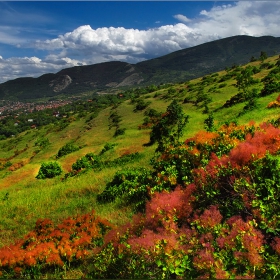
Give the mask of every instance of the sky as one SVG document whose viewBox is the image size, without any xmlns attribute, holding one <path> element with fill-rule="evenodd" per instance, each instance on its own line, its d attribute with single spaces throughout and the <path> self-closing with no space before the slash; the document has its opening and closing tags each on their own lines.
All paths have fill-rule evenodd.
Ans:
<svg viewBox="0 0 280 280">
<path fill-rule="evenodd" d="M 56 73 L 62 69 L 75 66 L 86 65 L 116 60 L 134 63 L 157 57 L 179 50 L 195 46 L 207 42 L 236 35 L 263 36 L 268 35 L 280 37 L 280 1 L 140 1 L 0 1 L 0 83 L 20 77 L 37 77 L 47 73 Z"/>
</svg>

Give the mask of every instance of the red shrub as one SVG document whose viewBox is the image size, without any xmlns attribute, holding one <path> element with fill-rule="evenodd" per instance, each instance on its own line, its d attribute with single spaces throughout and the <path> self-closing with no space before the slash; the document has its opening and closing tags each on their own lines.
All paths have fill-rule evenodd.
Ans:
<svg viewBox="0 0 280 280">
<path fill-rule="evenodd" d="M 150 202 L 146 203 L 146 225 L 150 228 L 156 228 L 160 226 L 163 226 L 171 229 L 176 226 L 176 219 L 182 219 L 186 220 L 192 212 L 192 204 L 195 200 L 193 194 L 197 187 L 193 184 L 189 184 L 184 190 L 179 185 L 173 192 L 169 193 L 165 191 L 161 193 L 155 193 Z"/>
<path fill-rule="evenodd" d="M 273 241 L 271 245 L 272 247 L 276 252 L 276 253 L 280 255 L 280 237 L 274 237 Z"/>
<path fill-rule="evenodd" d="M 193 266 L 199 270 L 209 270 L 214 266 L 215 260 L 213 255 L 214 249 L 212 246 L 211 247 L 203 249 L 198 251 L 196 256 L 193 259 Z"/>
<path fill-rule="evenodd" d="M 267 152 L 274 154 L 280 149 L 280 129 L 276 128 L 272 124 L 263 123 L 260 127 L 263 131 L 256 131 L 254 135 L 248 134 L 246 137 L 246 141 L 241 143 L 236 147 L 232 149 L 229 155 L 229 160 L 234 167 L 235 165 L 242 166 L 249 164 L 253 160 L 264 157 Z"/>
<path fill-rule="evenodd" d="M 217 225 L 221 222 L 223 217 L 218 209 L 219 208 L 215 205 L 216 206 L 212 205 L 208 208 L 210 209 L 206 209 L 203 214 L 199 217 L 199 224 L 204 227 L 209 228 L 215 227 Z"/>
</svg>

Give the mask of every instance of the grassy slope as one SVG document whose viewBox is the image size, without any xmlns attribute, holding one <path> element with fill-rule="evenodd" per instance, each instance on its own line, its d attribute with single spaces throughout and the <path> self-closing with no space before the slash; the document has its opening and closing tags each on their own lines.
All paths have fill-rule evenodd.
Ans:
<svg viewBox="0 0 280 280">
<path fill-rule="evenodd" d="M 153 154 L 155 146 L 147 147 L 142 146 L 149 141 L 149 130 L 138 130 L 138 125 L 143 124 L 144 112 L 133 112 L 134 106 L 130 101 L 125 101 L 118 108 L 118 112 L 122 117 L 121 127 L 127 128 L 124 135 L 113 138 L 114 129 L 108 131 L 108 118 L 111 108 L 106 108 L 94 119 L 88 123 L 85 122 L 86 118 L 77 119 L 62 131 L 58 131 L 51 125 L 38 130 L 32 130 L 25 132 L 16 138 L 0 141 L 0 159 L 14 156 L 16 150 L 20 151 L 26 149 L 10 160 L 14 164 L 22 162 L 24 166 L 14 171 L 4 170 L 0 171 L 0 247 L 22 236 L 33 228 L 37 219 L 47 217 L 57 222 L 69 216 L 73 216 L 77 213 L 86 213 L 94 208 L 100 216 L 106 218 L 116 224 L 122 224 L 128 221 L 132 214 L 131 209 L 124 206 L 120 207 L 120 202 L 103 205 L 96 204 L 96 195 L 104 189 L 106 184 L 121 167 L 108 168 L 101 171 L 90 171 L 85 174 L 63 181 L 59 178 L 44 180 L 35 179 L 42 162 L 54 160 L 59 148 L 71 140 L 75 140 L 77 144 L 83 146 L 83 148 L 58 160 L 65 172 L 69 172 L 73 163 L 79 158 L 89 152 L 99 153 L 106 142 L 117 143 L 114 149 L 105 153 L 103 158 L 116 158 L 128 152 L 140 152 L 144 156 L 140 161 L 128 165 L 124 168 L 139 167 L 149 167 L 149 160 Z M 241 103 L 229 108 L 219 109 L 214 112 L 215 125 L 218 126 L 226 121 L 230 121 L 238 118 L 239 123 L 248 123 L 251 119 L 258 123 L 273 118 L 279 118 L 279 109 L 266 109 L 268 102 L 275 100 L 279 92 L 265 97 L 258 99 L 258 108 L 239 117 L 238 113 L 242 111 L 245 103 Z M 188 83 L 173 86 L 179 91 L 184 88 L 186 93 L 176 93 L 173 97 L 168 94 L 168 89 L 161 90 L 157 93 L 152 93 L 142 96 L 147 101 L 151 101 L 149 107 L 163 112 L 174 97 L 181 101 L 190 94 L 196 94 L 196 89 L 191 93 L 187 91 Z M 233 86 L 235 79 L 227 80 L 225 87 L 219 88 L 218 82 L 204 87 L 205 94 L 211 87 L 216 86 L 219 92 L 209 93 L 213 100 L 209 105 L 210 111 L 221 107 L 229 98 L 237 93 L 237 89 Z M 190 137 L 196 132 L 204 128 L 204 121 L 208 116 L 202 113 L 203 108 L 199 109 L 191 103 L 185 104 L 181 102 L 185 112 L 190 116 L 190 121 L 185 131 L 184 138 Z M 35 143 L 39 136 L 47 137 L 51 145 L 34 156 L 36 148 Z M 265 69 L 254 77 L 261 79 L 270 71 Z M 197 88 L 201 82 L 201 78 L 190 82 Z M 265 60 L 275 64 L 277 56 Z M 221 71 L 218 78 L 226 74 L 226 71 Z M 255 62 L 251 65 L 259 65 L 260 62 Z M 8 199 L 4 199 L 7 193 Z"/>
</svg>

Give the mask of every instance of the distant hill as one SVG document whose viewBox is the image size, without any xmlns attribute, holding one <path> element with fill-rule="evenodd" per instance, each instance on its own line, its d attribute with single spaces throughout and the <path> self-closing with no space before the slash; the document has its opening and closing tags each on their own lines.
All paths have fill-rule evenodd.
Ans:
<svg viewBox="0 0 280 280">
<path fill-rule="evenodd" d="M 240 65 L 248 63 L 252 57 L 259 58 L 261 50 L 262 51 L 266 52 L 268 56 L 280 54 L 280 38 L 276 38 L 271 36 L 253 37 L 243 35 L 241 36 L 235 36 L 214 41 L 202 44 L 197 46 L 174 52 L 170 54 L 154 59 L 138 63 L 137 67 L 147 74 L 146 80 L 153 81 L 160 80 L 164 76 L 165 82 L 176 82 L 183 80 L 197 78 L 213 72 L 222 70 L 226 67 L 230 67 L 234 64 Z"/>
<path fill-rule="evenodd" d="M 261 50 L 266 52 L 268 56 L 274 55 L 280 53 L 280 38 L 276 38 L 271 36 L 255 37 L 241 35 L 243 36 L 235 36 L 206 43 L 193 47 L 174 52 L 164 56 L 135 64 L 131 64 L 124 62 L 114 61 L 84 66 L 80 66 L 64 69 L 55 74 L 46 74 L 36 78 L 20 78 L 0 84 L 0 99 L 8 99 L 21 100 L 42 98 L 44 97 L 51 98 L 61 94 L 71 96 L 81 93 L 91 91 L 103 91 L 117 88 L 155 84 L 159 84 L 163 81 L 166 83 L 174 83 L 187 80 L 206 75 L 213 72 L 222 70 L 226 67 L 230 67 L 234 64 L 244 64 L 250 61 L 251 57 L 259 58 Z"/>
</svg>

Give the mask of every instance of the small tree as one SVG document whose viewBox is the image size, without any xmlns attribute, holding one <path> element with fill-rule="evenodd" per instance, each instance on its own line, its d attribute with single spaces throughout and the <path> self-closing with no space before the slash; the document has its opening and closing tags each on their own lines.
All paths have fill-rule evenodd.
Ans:
<svg viewBox="0 0 280 280">
<path fill-rule="evenodd" d="M 110 115 L 108 119 L 109 121 L 109 130 L 113 127 L 117 127 L 115 128 L 119 127 L 119 123 L 120 123 L 122 119 L 121 117 L 116 110 L 113 110 Z"/>
<path fill-rule="evenodd" d="M 120 122 L 122 121 L 122 117 L 119 114 L 117 110 L 117 106 L 113 107 L 112 107 L 110 115 L 108 119 L 109 123 L 109 130 L 114 127 L 115 129 L 114 137 L 116 137 L 124 134 L 126 129 L 124 128 L 120 128 Z"/>
<path fill-rule="evenodd" d="M 35 143 L 35 146 L 39 146 L 42 150 L 43 149 L 49 146 L 50 144 L 50 142 L 48 138 L 44 137 L 40 137 L 40 139 L 39 137 Z"/>
<path fill-rule="evenodd" d="M 35 177 L 38 179 L 54 178 L 54 177 L 59 175 L 62 173 L 62 169 L 59 163 L 55 162 L 44 162 L 46 163 L 42 163 L 42 164 L 39 171 L 38 175 Z"/>
<path fill-rule="evenodd" d="M 263 62 L 266 58 L 267 60 L 267 56 L 266 52 L 262 51 L 261 50 L 260 57 L 261 62 Z"/>
<path fill-rule="evenodd" d="M 79 150 L 80 148 L 79 146 L 71 141 L 72 142 L 70 142 L 66 144 L 62 147 L 59 150 L 56 156 L 57 159 L 62 157 L 66 155 Z"/>
<path fill-rule="evenodd" d="M 254 62 L 258 60 L 253 56 L 252 56 L 250 60 L 250 62 Z"/>
<path fill-rule="evenodd" d="M 249 86 L 254 82 L 253 75 L 253 68 L 249 66 L 245 68 L 241 71 L 241 73 L 237 75 L 236 80 L 237 81 L 236 85 L 238 89 L 239 93 L 243 93 L 245 95 L 247 94 Z"/>
<path fill-rule="evenodd" d="M 158 143 L 157 151 L 162 152 L 166 146 L 171 144 L 175 146 L 179 144 L 179 138 L 183 135 L 183 131 L 185 127 L 188 122 L 189 117 L 188 115 L 184 115 L 182 107 L 178 104 L 176 100 L 173 100 L 169 106 L 168 106 L 166 111 L 153 126 L 150 136 L 150 144 Z"/>
<path fill-rule="evenodd" d="M 206 118 L 204 122 L 205 126 L 205 127 L 207 131 L 213 131 L 214 129 L 214 120 L 213 113 L 210 113 L 207 119 Z"/>
</svg>

